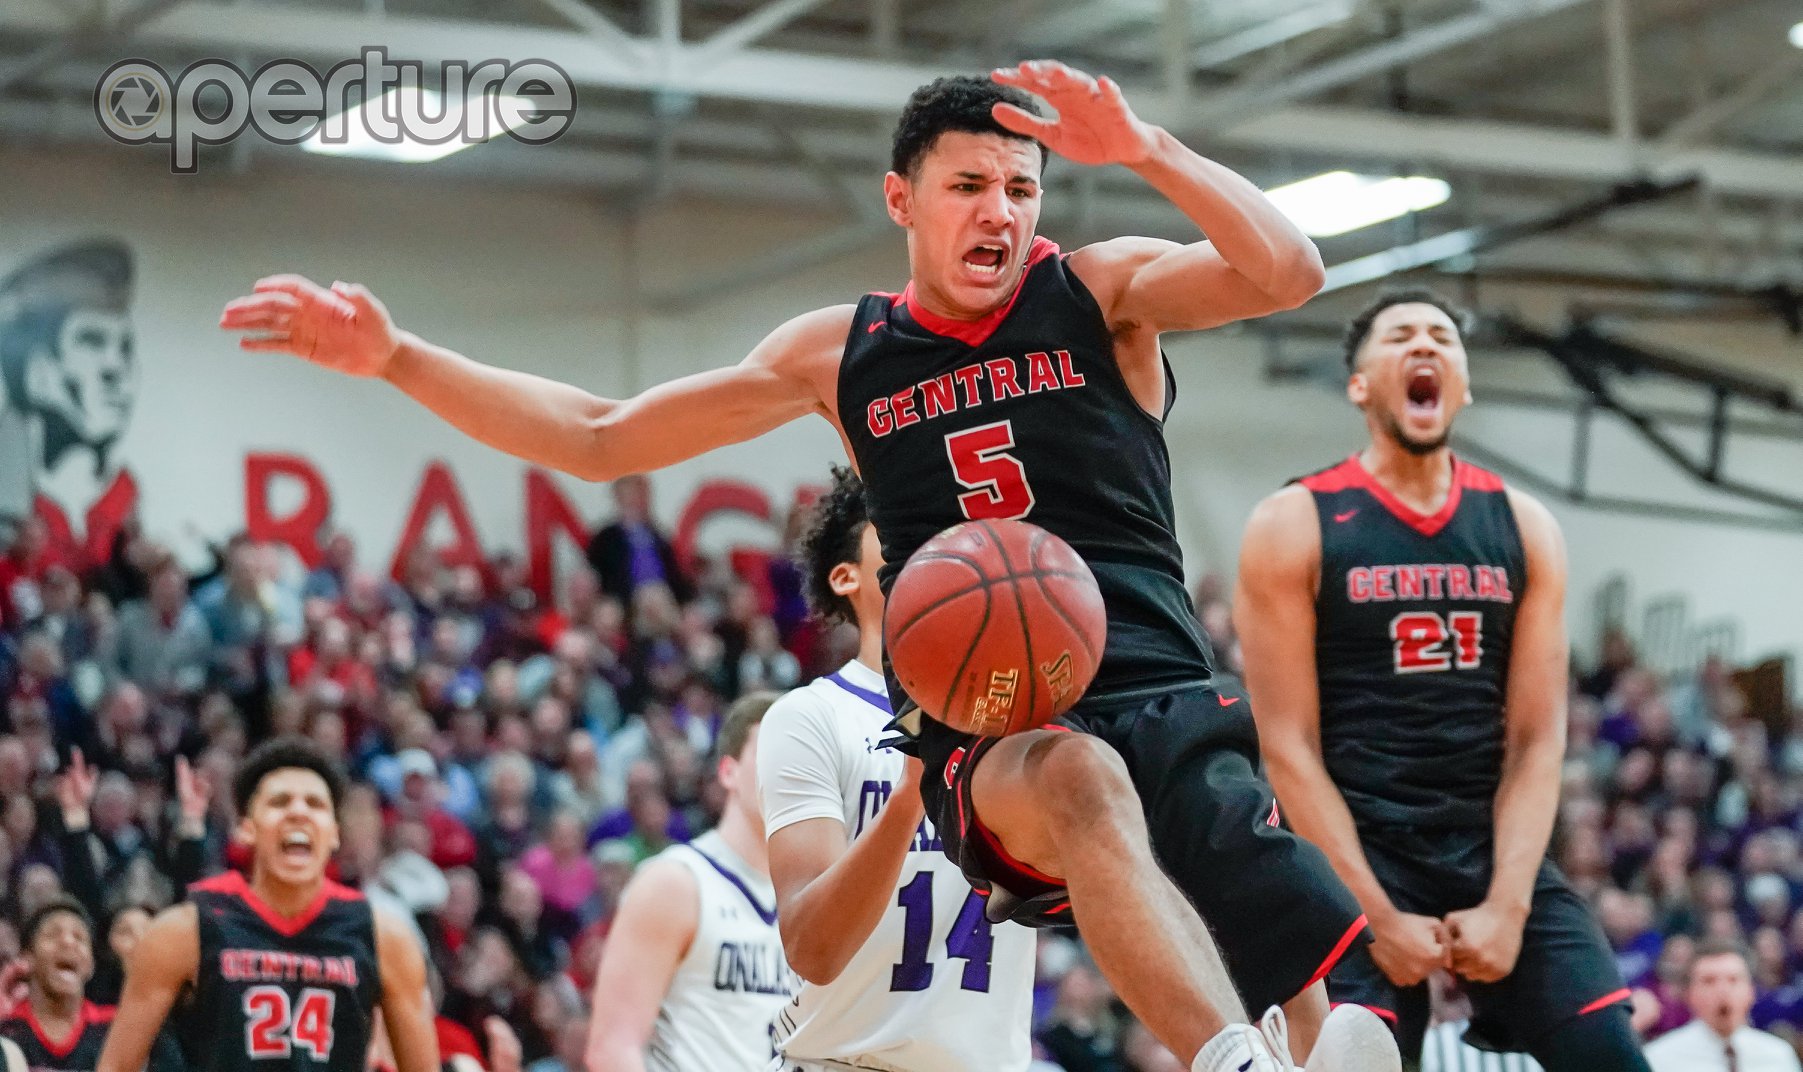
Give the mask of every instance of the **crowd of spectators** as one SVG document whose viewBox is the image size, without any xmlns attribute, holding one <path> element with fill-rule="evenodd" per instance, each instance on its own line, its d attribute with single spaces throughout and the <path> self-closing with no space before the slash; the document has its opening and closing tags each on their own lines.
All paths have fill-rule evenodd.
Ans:
<svg viewBox="0 0 1803 1072">
<path fill-rule="evenodd" d="M 64 886 L 90 899 L 104 937 L 92 997 L 116 998 L 120 959 L 153 911 L 180 897 L 185 880 L 245 862 L 231 839 L 230 775 L 249 745 L 272 734 L 302 733 L 342 759 L 352 776 L 334 877 L 417 920 L 442 998 L 446 1048 L 469 1045 L 487 1014 L 513 1023 L 535 1072 L 580 1072 L 587 993 L 621 888 L 637 862 L 711 824 L 720 800 L 705 760 L 725 708 L 743 689 L 792 687 L 855 653 L 855 635 L 823 630 L 805 615 L 797 571 L 782 555 L 747 563 L 681 560 L 652 519 L 649 483 L 631 477 L 615 484 L 615 514 L 590 542 L 587 568 L 565 569 L 555 597 L 533 590 L 518 557 L 450 568 L 421 551 L 393 578 L 372 571 L 347 533 L 331 534 L 317 569 L 304 570 L 285 549 L 237 535 L 216 550 L 214 567 L 195 575 L 134 524 L 124 527 L 105 562 L 83 561 L 28 518 L 0 548 L 0 963 L 18 954 L 17 921 Z M 1575 677 L 1556 859 L 1595 908 L 1639 1001 L 1638 1021 L 1650 1037 L 1683 1024 L 1682 977 L 1697 940 L 1737 937 L 1753 950 L 1756 1024 L 1794 1039 L 1803 1031 L 1803 735 L 1753 716 L 1721 663 L 1669 681 L 1639 665 L 1625 637 L 1611 636 L 1599 666 Z M 1152 1072 L 1180 1067 L 1119 1006 L 1072 936 L 1047 932 L 1041 942 L 1036 1034 L 1043 1056 L 1068 1072 Z M 1238 659 L 1222 586 L 1203 581 L 1197 608 L 1230 669 Z M 77 749 L 92 772 L 69 776 Z"/>
</svg>

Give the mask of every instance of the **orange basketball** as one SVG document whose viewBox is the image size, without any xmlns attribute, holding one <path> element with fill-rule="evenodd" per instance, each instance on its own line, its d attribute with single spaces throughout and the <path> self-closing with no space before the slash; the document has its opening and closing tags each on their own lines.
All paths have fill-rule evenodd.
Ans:
<svg viewBox="0 0 1803 1072">
<path fill-rule="evenodd" d="M 929 715 L 960 731 L 989 736 L 1002 736 L 1041 726 L 1071 708 L 1093 681 L 1107 639 L 1105 605 L 1091 570 L 1064 540 L 1034 525 L 1016 520 L 980 520 L 953 526 L 922 545 L 905 565 L 888 596 L 885 613 L 885 641 L 890 664 L 904 690 Z"/>
</svg>

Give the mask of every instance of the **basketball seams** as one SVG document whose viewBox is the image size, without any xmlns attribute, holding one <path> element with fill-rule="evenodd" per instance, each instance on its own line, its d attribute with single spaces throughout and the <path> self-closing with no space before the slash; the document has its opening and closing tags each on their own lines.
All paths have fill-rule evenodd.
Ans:
<svg viewBox="0 0 1803 1072">
<path fill-rule="evenodd" d="M 1036 711 L 1037 681 L 1033 651 L 1033 637 L 1020 585 L 1012 580 L 1014 568 L 1005 545 L 989 520 L 985 519 L 978 522 L 990 540 L 1004 568 L 1010 576 L 1009 588 L 1013 595 L 1026 663 L 1025 674 L 1028 680 L 1027 711 Z M 1008 732 L 1014 732 L 1014 712 L 1011 706 L 1008 722 Z M 1001 582 L 991 579 L 985 581 L 986 589 Z M 1031 570 L 1031 554 L 1027 567 Z"/>
<path fill-rule="evenodd" d="M 909 629 L 935 611 L 963 596 L 986 588 L 988 583 L 978 564 L 967 562 L 976 574 L 976 579 L 968 585 L 941 596 L 930 603 L 920 608 L 909 618 L 895 627 L 893 634 L 897 640 Z M 885 624 L 885 634 L 890 632 Z M 914 562 L 911 558 L 909 566 Z"/>
<path fill-rule="evenodd" d="M 973 632 L 965 654 L 951 678 L 945 702 L 941 706 L 940 710 L 948 716 L 954 711 L 953 703 L 960 689 L 964 674 L 982 641 L 986 632 L 991 616 L 994 601 L 987 584 L 985 583 L 965 592 L 981 591 L 984 598 L 984 607 L 980 621 Z"/>
<path fill-rule="evenodd" d="M 1033 578 L 1045 602 L 1068 626 L 1089 659 L 1092 666 L 1099 665 L 1099 654 L 1091 649 L 1087 633 L 1082 628 L 1073 615 L 1069 613 L 1053 589 L 1045 584 L 1042 574 L 1034 574 Z"/>
</svg>

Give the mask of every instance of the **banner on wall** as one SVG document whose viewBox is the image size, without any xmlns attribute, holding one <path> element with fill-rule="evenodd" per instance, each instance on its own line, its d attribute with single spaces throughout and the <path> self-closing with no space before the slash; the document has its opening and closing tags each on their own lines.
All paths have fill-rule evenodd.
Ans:
<svg viewBox="0 0 1803 1072">
<path fill-rule="evenodd" d="M 30 251 L 0 279 L 0 524 L 35 515 L 45 523 L 57 555 L 80 569 L 107 561 L 118 531 L 139 507 L 138 483 L 130 463 L 155 466 L 156 459 L 126 458 L 118 447 L 134 415 L 140 372 L 133 315 L 135 256 L 129 244 L 114 238 L 88 238 Z M 400 531 L 392 548 L 366 548 L 368 565 L 385 564 L 396 577 L 419 546 L 430 545 L 448 565 L 482 565 L 505 548 L 482 538 L 455 470 L 439 459 L 420 472 L 403 516 L 344 519 L 335 512 L 330 476 L 301 451 L 250 451 L 243 453 L 243 529 L 254 538 L 286 545 L 308 569 L 321 562 L 320 540 L 333 520 L 364 531 Z M 679 554 L 692 562 L 702 546 L 753 569 L 780 544 L 790 496 L 741 481 L 713 480 L 698 486 L 681 508 L 673 538 Z M 543 595 L 553 589 L 560 548 L 587 546 L 588 523 L 551 473 L 530 468 L 518 488 L 524 547 L 532 583 Z M 711 522 L 724 517 L 740 518 L 736 547 L 703 539 Z M 793 502 L 810 502 L 817 488 L 795 489 Z"/>
</svg>

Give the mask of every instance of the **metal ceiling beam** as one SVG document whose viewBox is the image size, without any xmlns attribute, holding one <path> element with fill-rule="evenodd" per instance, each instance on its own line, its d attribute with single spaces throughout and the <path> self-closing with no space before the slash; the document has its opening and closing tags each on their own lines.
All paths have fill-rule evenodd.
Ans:
<svg viewBox="0 0 1803 1072">
<path fill-rule="evenodd" d="M 763 37 L 822 4 L 826 0 L 773 0 L 764 6 L 715 33 L 701 44 L 696 54 L 696 59 L 704 62 L 744 48 Z"/>
<path fill-rule="evenodd" d="M 602 46 L 624 61 L 635 64 L 642 64 L 646 58 L 642 43 L 596 9 L 581 0 L 538 0 L 541 4 L 587 34 Z"/>
<path fill-rule="evenodd" d="M 47 42 L 29 54 L 8 65 L 0 66 L 0 93 L 37 76 L 77 54 L 83 47 L 101 41 L 126 40 L 141 27 L 177 6 L 186 0 L 144 0 L 109 19 L 100 8 L 95 19 L 82 19 L 67 27 L 62 36 Z"/>
<path fill-rule="evenodd" d="M 1257 25 L 1225 35 L 1195 48 L 1191 53 L 1190 62 L 1195 68 L 1206 69 L 1221 66 L 1241 58 L 1287 42 L 1315 31 L 1336 25 L 1351 17 L 1358 0 L 1327 0 L 1321 3 L 1287 12 Z"/>
<path fill-rule="evenodd" d="M 1657 139 L 1662 148 L 1672 149 L 1691 145 L 1783 89 L 1793 86 L 1803 70 L 1803 50 L 1788 48 L 1780 56 L 1744 79 L 1739 85 L 1724 95 L 1706 102 L 1668 126 Z"/>
<path fill-rule="evenodd" d="M 1665 184 L 1639 183 L 1620 185 L 1605 194 L 1539 217 L 1506 224 L 1477 226 L 1454 231 L 1328 267 L 1322 293 L 1330 293 L 1419 268 L 1443 263 L 1537 235 L 1554 233 L 1618 209 L 1659 199 L 1694 188 L 1696 179 Z"/>
<path fill-rule="evenodd" d="M 701 68 L 690 62 L 696 45 L 679 45 L 667 72 L 623 59 L 619 50 L 584 32 L 405 17 L 370 18 L 323 11 L 190 0 L 140 31 L 136 40 L 148 54 L 161 46 L 196 53 L 268 55 L 276 41 L 284 54 L 330 62 L 357 55 L 365 45 L 387 46 L 392 54 L 430 61 L 471 56 L 547 60 L 557 63 L 581 86 L 762 101 L 892 116 L 916 86 L 948 72 L 945 68 L 752 48 Z M 1320 106 L 1272 109 L 1224 126 L 1210 137 L 1215 143 L 1344 161 L 1393 162 L 1466 171 L 1615 183 L 1637 173 L 1637 161 L 1611 136 L 1576 130 Z M 1803 199 L 1803 161 L 1793 154 L 1700 148 L 1648 155 L 1653 175 L 1696 174 L 1719 193 Z M 50 35 L 68 31 L 67 21 L 38 6 L 0 5 L 0 34 Z M 1175 109 L 1159 91 L 1129 86 L 1128 96 L 1147 119 L 1181 130 L 1198 108 Z M 1540 0 L 1540 5 L 1576 3 L 1582 0 Z"/>
<path fill-rule="evenodd" d="M 1313 66 L 1282 81 L 1231 94 L 1201 109 L 1183 128 L 1188 130 L 1216 128 L 1253 112 L 1304 99 L 1428 57 L 1494 33 L 1510 25 L 1572 7 L 1588 0 L 1499 0 L 1479 10 L 1406 33 L 1401 36 Z"/>
</svg>

